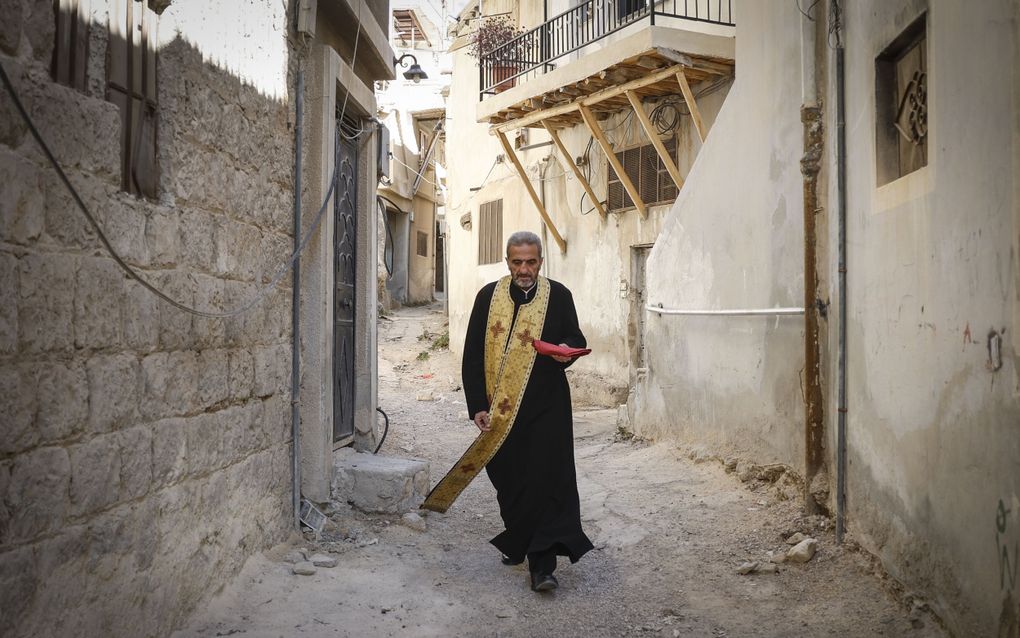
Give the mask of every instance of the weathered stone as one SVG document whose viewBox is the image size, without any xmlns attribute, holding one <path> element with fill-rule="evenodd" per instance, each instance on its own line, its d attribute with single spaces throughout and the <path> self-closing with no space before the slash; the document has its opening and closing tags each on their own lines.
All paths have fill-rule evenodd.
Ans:
<svg viewBox="0 0 1020 638">
<path fill-rule="evenodd" d="M 41 352 L 57 350 L 70 350 L 73 345 L 74 293 L 75 273 L 77 269 L 77 259 L 62 255 L 47 254 L 43 255 L 27 255 L 19 260 L 19 276 L 20 298 L 18 308 L 19 343 L 22 349 L 29 352 Z"/>
<path fill-rule="evenodd" d="M 76 204 L 69 191 L 54 171 L 43 172 L 42 180 L 45 191 L 45 223 L 47 236 L 66 246 L 88 248 L 99 248 L 99 242 L 94 230 Z M 113 187 L 74 170 L 66 170 L 67 176 L 90 210 L 101 208 L 113 193 Z"/>
<path fill-rule="evenodd" d="M 0 544 L 29 539 L 45 532 L 57 529 L 63 524 L 67 511 L 67 495 L 71 472 L 67 451 L 62 448 L 43 447 L 15 458 L 11 470 L 8 488 L 4 499 L 10 508 L 11 518 L 4 537 L 0 540 Z"/>
<path fill-rule="evenodd" d="M 120 346 L 124 340 L 123 331 L 122 310 L 124 306 L 124 275 L 117 265 L 110 259 L 100 258 L 82 258 L 76 275 L 75 320 L 74 328 L 76 348 L 102 349 Z"/>
<path fill-rule="evenodd" d="M 55 39 L 55 28 L 56 22 L 54 14 L 54 4 L 47 2 L 30 2 L 24 4 L 27 10 L 25 18 L 25 34 L 30 42 L 34 59 L 49 65 L 51 60 Z"/>
<path fill-rule="evenodd" d="M 90 431 L 99 433 L 109 431 L 125 424 L 135 416 L 139 404 L 140 386 L 140 367 L 137 359 L 133 355 L 122 354 L 116 355 L 92 357 L 86 365 L 88 378 L 90 400 L 89 427 Z"/>
<path fill-rule="evenodd" d="M 290 376 L 290 345 L 279 345 L 274 347 L 256 349 L 254 353 L 255 369 L 255 377 L 254 392 L 256 396 L 264 397 L 283 392 L 287 389 Z"/>
<path fill-rule="evenodd" d="M 122 192 L 118 192 L 108 199 L 99 216 L 101 228 L 116 252 L 127 262 L 134 265 L 147 265 L 149 261 L 148 245 L 146 241 L 146 229 L 147 225 L 146 206 L 133 196 Z"/>
<path fill-rule="evenodd" d="M 292 568 L 292 573 L 299 575 L 314 575 L 318 569 L 309 561 L 304 561 L 295 564 Z"/>
<path fill-rule="evenodd" d="M 284 556 L 283 561 L 289 564 L 294 564 L 306 561 L 307 557 L 305 556 L 304 552 L 298 549 L 295 549 L 290 551 Z"/>
<path fill-rule="evenodd" d="M 262 430 L 262 415 L 263 407 L 261 403 L 256 401 L 245 405 L 232 407 L 217 413 L 222 441 L 222 449 L 223 457 L 221 461 L 227 463 L 243 457 L 264 446 L 264 436 Z"/>
<path fill-rule="evenodd" d="M 760 563 L 754 573 L 759 573 L 763 574 L 768 573 L 778 573 L 778 567 L 774 562 Z"/>
<path fill-rule="evenodd" d="M 427 524 L 424 518 L 415 512 L 406 512 L 401 518 L 401 523 L 406 526 L 417 531 L 422 532 L 427 531 Z"/>
<path fill-rule="evenodd" d="M 787 551 L 787 562 L 793 562 L 804 563 L 810 561 L 815 554 L 817 546 L 817 541 L 812 538 L 806 538 Z"/>
<path fill-rule="evenodd" d="M 133 280 L 124 279 L 124 300 L 125 304 L 124 321 L 124 335 L 128 345 L 132 350 L 143 353 L 148 353 L 157 348 L 159 341 L 159 305 L 164 303 L 149 291 Z"/>
<path fill-rule="evenodd" d="M 17 351 L 18 333 L 18 260 L 12 255 L 0 252 L 0 354 L 12 354 Z"/>
<path fill-rule="evenodd" d="M 181 214 L 179 225 L 181 256 L 181 263 L 206 273 L 215 273 L 218 261 L 218 242 L 221 241 L 225 244 L 231 244 L 237 238 L 227 235 L 220 239 L 220 235 L 225 234 L 218 230 L 218 218 L 204 211 L 198 210 L 193 210 Z"/>
<path fill-rule="evenodd" d="M 336 566 L 338 562 L 336 557 L 320 553 L 318 554 L 314 554 L 307 559 L 316 567 L 332 568 Z"/>
<path fill-rule="evenodd" d="M 35 594 L 34 605 L 35 609 L 76 609 L 87 595 L 83 586 L 74 586 L 75 583 L 84 583 L 88 555 L 87 530 L 86 525 L 62 526 L 58 535 L 37 544 L 35 553 L 40 584 Z M 46 625 L 35 630 L 34 635 L 68 636 L 77 634 L 77 620 L 73 614 L 46 614 L 45 619 Z"/>
<path fill-rule="evenodd" d="M 255 378 L 254 358 L 248 350 L 238 349 L 230 352 L 228 362 L 228 387 L 230 399 L 246 399 L 251 397 Z"/>
<path fill-rule="evenodd" d="M 118 438 L 112 434 L 105 434 L 69 449 L 71 469 L 70 494 L 73 515 L 82 516 L 107 507 L 117 502 L 120 490 L 120 470 L 121 462 Z"/>
<path fill-rule="evenodd" d="M 423 502 L 429 487 L 429 462 L 419 459 L 405 459 L 361 453 L 339 452 L 334 456 L 334 473 L 331 492 L 333 499 L 349 502 L 359 509 L 370 512 L 402 513 L 414 510 Z"/>
<path fill-rule="evenodd" d="M 148 217 L 145 234 L 148 249 L 150 264 L 156 266 L 173 266 L 179 262 L 181 251 L 181 233 L 179 215 L 174 211 L 160 209 L 155 211 Z"/>
<path fill-rule="evenodd" d="M 225 301 L 225 286 L 223 281 L 212 276 L 200 275 L 194 275 L 195 287 L 194 299 L 195 307 L 208 312 L 234 311 L 234 306 L 228 307 Z M 193 319 L 193 332 L 196 346 L 203 347 L 219 347 L 226 344 L 226 326 L 223 318 L 211 318 L 196 316 Z"/>
<path fill-rule="evenodd" d="M 153 488 L 156 489 L 176 482 L 185 476 L 188 469 L 187 444 L 187 436 L 184 418 L 173 418 L 159 421 L 153 424 L 152 445 L 152 474 Z"/>
<path fill-rule="evenodd" d="M 200 377 L 198 385 L 198 398 L 200 407 L 206 409 L 226 401 L 229 397 L 229 390 L 228 379 L 229 375 L 228 352 L 224 350 L 206 350 L 198 355 L 198 370 Z"/>
<path fill-rule="evenodd" d="M 21 0 L 0 0 L 0 13 L 4 18 L 0 25 L 0 51 L 13 57 L 17 54 L 21 38 L 21 28 L 23 17 L 23 8 Z"/>
<path fill-rule="evenodd" d="M 166 350 L 176 350 L 189 348 L 193 345 L 192 316 L 165 302 L 158 303 L 159 319 L 159 347 Z M 150 282 L 172 299 L 186 306 L 194 306 L 194 284 L 190 278 L 183 273 L 174 271 L 164 273 L 151 278 Z"/>
<path fill-rule="evenodd" d="M 44 193 L 38 167 L 18 154 L 0 149 L 0 239 L 15 244 L 26 244 L 38 238 L 43 231 L 44 226 L 43 219 Z"/>
<path fill-rule="evenodd" d="M 751 573 L 757 570 L 760 564 L 756 561 L 744 561 L 737 569 L 737 573 L 741 575 L 746 575 Z"/>
<path fill-rule="evenodd" d="M 166 353 L 155 353 L 147 356 L 142 362 L 142 370 L 144 382 L 144 398 L 140 406 L 144 418 L 155 419 L 186 414 L 196 411 L 200 405 L 199 396 L 199 385 L 200 379 L 197 354 L 189 351 Z"/>
<path fill-rule="evenodd" d="M 46 400 L 39 400 L 37 408 L 37 426 L 40 438 L 43 443 L 59 441 L 82 430 L 89 417 L 89 399 L 88 382 L 84 365 L 77 363 L 40 364 L 34 371 L 34 385 L 39 397 L 46 397 Z"/>
<path fill-rule="evenodd" d="M 264 412 L 262 418 L 262 422 L 264 434 L 264 439 L 267 445 L 277 445 L 289 440 L 292 435 L 292 418 L 289 392 L 274 395 L 264 401 Z"/>
<path fill-rule="evenodd" d="M 120 468 L 120 500 L 130 500 L 145 495 L 149 490 L 153 475 L 152 432 L 149 425 L 145 425 L 127 429 L 118 433 L 121 463 Z"/>
<path fill-rule="evenodd" d="M 18 148 L 25 136 L 27 129 L 23 119 L 17 111 L 6 90 L 0 92 L 0 142 L 11 148 Z M 24 73 L 21 65 L 15 58 L 4 58 L 4 67 L 16 92 L 20 95 L 24 85 Z M 12 26 L 17 26 L 17 22 L 13 22 Z M 12 24 L 7 22 L 5 16 L 5 24 Z M 19 0 L 10 0 L 16 2 Z"/>
<path fill-rule="evenodd" d="M 0 421 L 3 425 L 4 432 L 0 439 L 0 452 L 9 453 L 17 452 L 35 445 L 40 433 L 33 426 L 37 395 L 36 388 L 30 377 L 30 370 L 28 366 L 17 367 L 6 365 L 0 368 Z"/>
<path fill-rule="evenodd" d="M 188 471 L 189 475 L 203 474 L 219 467 L 224 456 L 223 445 L 223 422 L 221 413 L 211 413 L 189 418 L 185 421 L 188 455 Z"/>
<path fill-rule="evenodd" d="M 802 542 L 807 536 L 801 532 L 796 532 L 788 537 L 785 541 L 788 545 L 796 545 Z"/>
<path fill-rule="evenodd" d="M 21 547 L 0 553 L 0 608 L 3 612 L 2 619 L 5 627 L 17 627 L 30 607 L 38 585 L 38 575 L 32 547 Z"/>
<path fill-rule="evenodd" d="M 263 234 L 257 227 L 234 220 L 224 219 L 222 223 L 222 228 L 217 238 L 218 243 L 217 250 L 218 257 L 217 272 L 248 281 L 258 281 L 260 256 L 263 250 L 262 246 Z"/>
</svg>

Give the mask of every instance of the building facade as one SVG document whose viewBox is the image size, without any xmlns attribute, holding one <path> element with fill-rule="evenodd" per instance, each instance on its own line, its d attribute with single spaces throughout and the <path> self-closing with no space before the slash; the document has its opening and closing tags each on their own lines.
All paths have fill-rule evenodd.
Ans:
<svg viewBox="0 0 1020 638">
<path fill-rule="evenodd" d="M 0 612 L 5 635 L 165 635 L 238 571 L 249 555 L 284 539 L 295 528 L 292 279 L 286 265 L 294 249 L 295 200 L 302 202 L 307 231 L 327 191 L 337 156 L 348 170 L 303 257 L 301 318 L 304 338 L 320 336 L 327 355 L 307 340 L 301 353 L 300 459 L 305 497 L 328 501 L 331 454 L 336 445 L 371 446 L 375 440 L 375 171 L 372 81 L 392 77 L 392 58 L 374 5 L 259 2 L 245 4 L 119 0 L 12 2 L 2 4 L 0 63 L 32 121 L 110 246 L 105 246 L 38 145 L 6 89 L 0 95 L 0 418 Z M 337 150 L 337 95 L 354 94 L 343 116 L 365 130 L 345 156 Z M 353 324 L 347 372 L 358 392 L 336 390 L 341 322 Z M 349 320 L 331 311 L 339 278 L 358 305 Z M 335 437 L 333 405 L 352 404 L 353 427 Z M 125 267 L 182 306 L 209 313 L 197 316 L 159 299 L 126 272 Z M 359 229 L 348 240 L 335 229 L 340 219 Z M 295 162 L 298 119 L 303 119 L 302 160 Z M 346 66 L 360 37 L 354 69 Z M 294 197 L 301 176 L 305 197 Z M 361 269 L 337 268 L 352 259 Z"/>
</svg>

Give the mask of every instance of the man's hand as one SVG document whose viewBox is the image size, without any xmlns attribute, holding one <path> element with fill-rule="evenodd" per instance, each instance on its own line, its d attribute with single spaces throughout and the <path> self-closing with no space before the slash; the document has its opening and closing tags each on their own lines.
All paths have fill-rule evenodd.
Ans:
<svg viewBox="0 0 1020 638">
<path fill-rule="evenodd" d="M 566 357 L 554 355 L 549 355 L 556 361 L 562 363 L 568 363 L 573 359 L 570 357 Z M 564 343 L 563 343 L 558 344 L 562 347 L 570 347 Z"/>
<path fill-rule="evenodd" d="M 480 411 L 475 414 L 473 421 L 480 431 L 487 432 L 491 429 L 489 412 L 485 411 Z"/>
</svg>

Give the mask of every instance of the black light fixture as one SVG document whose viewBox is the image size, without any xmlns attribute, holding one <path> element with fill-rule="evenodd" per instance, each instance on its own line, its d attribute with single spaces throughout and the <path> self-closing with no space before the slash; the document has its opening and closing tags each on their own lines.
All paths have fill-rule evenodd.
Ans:
<svg viewBox="0 0 1020 638">
<path fill-rule="evenodd" d="M 400 56 L 395 62 L 395 64 L 405 67 L 408 65 L 404 62 L 405 58 L 410 58 L 412 63 L 409 69 L 403 73 L 403 77 L 408 80 L 418 83 L 423 79 L 428 79 L 427 75 L 419 65 L 416 58 L 413 54 L 407 53 Z"/>
</svg>

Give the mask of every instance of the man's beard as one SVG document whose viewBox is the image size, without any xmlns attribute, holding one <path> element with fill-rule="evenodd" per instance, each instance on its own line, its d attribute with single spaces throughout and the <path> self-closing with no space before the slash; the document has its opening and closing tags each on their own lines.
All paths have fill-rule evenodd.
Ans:
<svg viewBox="0 0 1020 638">
<path fill-rule="evenodd" d="M 522 289 L 527 289 L 532 287 L 535 283 L 536 277 L 532 276 L 528 277 L 522 276 L 514 276 L 513 279 L 513 283 L 517 286 Z M 527 283 L 524 283 L 524 280 L 527 280 Z"/>
</svg>

